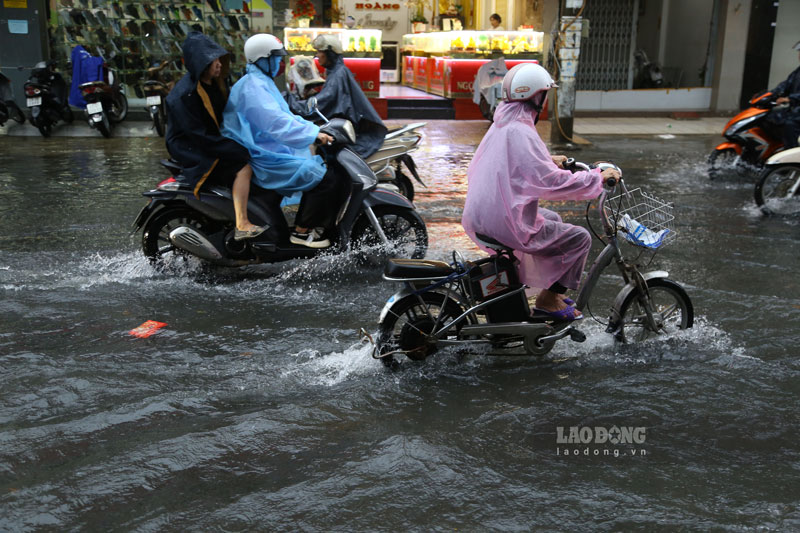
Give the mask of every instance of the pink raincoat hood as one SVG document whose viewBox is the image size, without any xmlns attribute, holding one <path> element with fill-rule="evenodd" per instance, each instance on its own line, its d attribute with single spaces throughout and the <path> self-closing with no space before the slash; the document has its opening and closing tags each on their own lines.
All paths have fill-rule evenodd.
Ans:
<svg viewBox="0 0 800 533">
<path fill-rule="evenodd" d="M 535 253 L 557 242 L 561 235 L 557 233 L 539 234 L 545 220 L 538 207 L 538 200 L 584 200 L 597 197 L 603 188 L 599 170 L 572 173 L 555 165 L 547 148 L 535 129 L 536 112 L 524 102 L 502 102 L 495 111 L 494 122 L 480 144 L 468 170 L 468 191 L 462 221 L 465 231 L 473 240 L 476 232 L 488 235 L 522 253 Z M 540 272 L 533 277 L 522 272 L 524 282 L 545 288 L 558 279 L 555 273 Z M 566 263 L 571 258 L 562 258 Z"/>
</svg>

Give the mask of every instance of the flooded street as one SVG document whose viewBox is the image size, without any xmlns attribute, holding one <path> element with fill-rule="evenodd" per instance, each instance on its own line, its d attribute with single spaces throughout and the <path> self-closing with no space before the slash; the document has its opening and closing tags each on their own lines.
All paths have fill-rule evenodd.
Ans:
<svg viewBox="0 0 800 533">
<path fill-rule="evenodd" d="M 648 270 L 665 270 L 686 288 L 694 304 L 695 326 L 672 339 L 617 347 L 601 323 L 587 316 L 581 328 L 588 336 L 586 343 L 560 342 L 546 360 L 442 353 L 392 372 L 370 357 L 371 347 L 359 339 L 360 327 L 375 334 L 381 308 L 398 287 L 381 279 L 381 267 L 362 266 L 349 255 L 223 271 L 199 280 L 190 267 L 181 275 L 157 273 L 141 255 L 140 234 L 130 235 L 132 221 L 146 200 L 140 194 L 169 175 L 157 162 L 167 155 L 161 138 L 0 138 L 0 531 L 72 530 L 329 531 L 481 531 L 675 529 L 800 530 L 800 447 L 797 442 L 800 383 L 800 219 L 762 218 L 752 199 L 753 182 L 736 178 L 712 183 L 705 175 L 705 157 L 719 138 L 710 136 L 653 137 L 589 136 L 593 144 L 568 155 L 587 162 L 609 158 L 622 167 L 626 181 L 676 204 L 678 239 L 656 255 Z M 487 126 L 482 122 L 431 121 L 415 160 L 429 188 L 417 187 L 416 203 L 430 234 L 429 258 L 449 260 L 453 249 L 478 254 L 459 226 L 469 161 Z M 632 445 L 605 446 L 557 441 L 570 428 L 645 428 L 646 438 Z M 583 202 L 548 205 L 570 222 L 585 225 Z M 168 324 L 150 338 L 135 338 L 128 332 L 149 319 Z M 592 311 L 604 322 L 614 291 Z"/>
</svg>

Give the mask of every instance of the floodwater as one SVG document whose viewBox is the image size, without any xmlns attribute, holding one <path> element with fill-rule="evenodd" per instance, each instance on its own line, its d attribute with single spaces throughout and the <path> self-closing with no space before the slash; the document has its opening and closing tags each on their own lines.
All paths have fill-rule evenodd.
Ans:
<svg viewBox="0 0 800 533">
<path fill-rule="evenodd" d="M 360 327 L 374 334 L 380 309 L 397 287 L 381 280 L 380 267 L 363 266 L 347 256 L 220 272 L 211 277 L 153 271 L 140 253 L 139 235 L 130 236 L 130 224 L 145 200 L 139 195 L 166 176 L 156 162 L 165 155 L 161 138 L 0 138 L 0 531 L 161 530 L 240 531 L 480 531 L 676 529 L 703 530 L 800 530 L 798 427 L 800 304 L 800 223 L 795 219 L 763 218 L 752 204 L 752 183 L 739 178 L 709 183 L 702 164 L 716 137 L 592 137 L 593 145 L 571 154 L 584 161 L 611 158 L 624 169 L 626 181 L 676 203 L 679 238 L 656 256 L 650 268 L 666 270 L 686 288 L 694 303 L 695 327 L 669 339 L 633 346 L 615 346 L 598 321 L 584 319 L 585 344 L 561 341 L 546 359 L 443 353 L 392 372 L 370 357 L 370 346 L 359 338 Z M 470 156 L 487 126 L 480 122 L 434 122 L 415 158 L 430 188 L 418 188 L 417 205 L 432 234 L 429 258 L 448 259 L 453 248 L 477 253 L 458 226 Z M 599 443 L 596 436 L 618 427 L 637 437 L 633 443 Z M 128 332 L 149 319 L 168 324 L 150 338 L 135 338 Z M 568 220 L 583 225 L 583 203 L 551 205 Z"/>
</svg>

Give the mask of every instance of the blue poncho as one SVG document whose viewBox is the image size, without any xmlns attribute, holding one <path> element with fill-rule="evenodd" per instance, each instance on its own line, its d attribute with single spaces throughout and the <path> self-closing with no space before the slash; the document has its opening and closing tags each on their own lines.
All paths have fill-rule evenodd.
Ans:
<svg viewBox="0 0 800 533">
<path fill-rule="evenodd" d="M 251 64 L 247 66 L 247 73 L 233 87 L 224 112 L 222 134 L 247 147 L 251 157 L 250 162 L 254 172 L 253 181 L 260 187 L 276 191 L 285 196 L 311 189 L 320 182 L 326 171 L 321 157 L 311 155 L 309 148 L 319 134 L 319 127 L 291 113 L 274 82 L 256 66 Z"/>
</svg>

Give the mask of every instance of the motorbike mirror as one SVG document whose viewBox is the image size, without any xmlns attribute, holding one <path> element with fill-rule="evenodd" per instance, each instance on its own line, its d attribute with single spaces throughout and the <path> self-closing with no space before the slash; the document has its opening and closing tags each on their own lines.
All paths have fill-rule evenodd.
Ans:
<svg viewBox="0 0 800 533">
<path fill-rule="evenodd" d="M 312 96 L 312 97 L 307 100 L 307 110 L 309 114 L 313 113 L 316 110 L 317 106 L 317 98 Z"/>
</svg>

